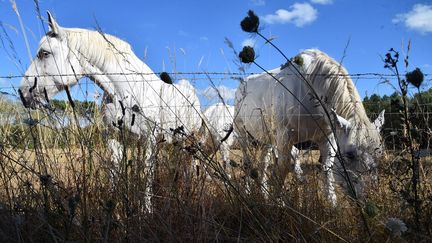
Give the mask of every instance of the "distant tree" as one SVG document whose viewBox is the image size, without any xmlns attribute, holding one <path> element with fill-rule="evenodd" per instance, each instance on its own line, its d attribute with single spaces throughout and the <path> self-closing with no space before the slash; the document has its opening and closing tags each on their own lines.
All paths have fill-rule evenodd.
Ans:
<svg viewBox="0 0 432 243">
<path fill-rule="evenodd" d="M 93 101 L 84 101 L 74 100 L 75 107 L 75 111 L 80 115 L 82 116 L 87 115 L 93 115 L 96 108 L 97 109 L 98 108 L 97 103 Z M 58 100 L 54 99 L 50 101 L 51 105 L 56 109 L 61 111 L 65 111 L 69 105 L 67 100 Z"/>
<path fill-rule="evenodd" d="M 383 110 L 385 109 L 385 122 L 382 129 L 382 135 L 385 141 L 387 148 L 392 149 L 398 149 L 402 148 L 403 141 L 402 141 L 404 125 L 401 114 L 403 108 L 400 94 L 396 92 L 392 93 L 394 94 L 381 96 L 377 94 L 372 94 L 370 97 L 366 96 L 363 100 L 363 104 L 368 115 L 372 120 Z M 429 141 L 431 136 L 424 136 L 432 133 L 431 129 L 432 125 L 432 119 L 431 115 L 432 109 L 432 89 L 430 89 L 425 91 L 419 92 L 408 98 L 408 102 L 410 115 L 413 125 L 413 134 L 419 142 L 420 148 L 429 148 L 432 141 Z"/>
</svg>

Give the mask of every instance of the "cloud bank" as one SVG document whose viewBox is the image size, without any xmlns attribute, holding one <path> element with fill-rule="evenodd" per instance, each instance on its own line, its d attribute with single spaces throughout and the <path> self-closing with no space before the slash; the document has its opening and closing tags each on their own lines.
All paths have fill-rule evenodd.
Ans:
<svg viewBox="0 0 432 243">
<path fill-rule="evenodd" d="M 406 13 L 396 15 L 396 17 L 391 21 L 394 23 L 402 23 L 409 29 L 419 32 L 422 34 L 432 33 L 432 5 L 420 4 L 415 4 L 412 9 L 412 10 Z"/>
<path fill-rule="evenodd" d="M 235 96 L 236 88 L 230 88 L 226 86 L 222 85 L 220 85 L 216 87 L 223 99 L 228 102 L 234 100 Z M 219 101 L 219 97 L 217 91 L 212 87 L 207 87 L 202 93 L 204 97 L 210 101 Z"/>
<path fill-rule="evenodd" d="M 269 14 L 261 17 L 264 22 L 268 24 L 282 24 L 291 23 L 298 27 L 302 27 L 313 22 L 317 19 L 318 12 L 311 4 L 307 3 L 294 3 L 288 10 L 284 9 L 279 9 L 273 14 Z"/>
<path fill-rule="evenodd" d="M 311 0 L 311 2 L 315 4 L 328 5 L 333 3 L 333 0 Z"/>
</svg>

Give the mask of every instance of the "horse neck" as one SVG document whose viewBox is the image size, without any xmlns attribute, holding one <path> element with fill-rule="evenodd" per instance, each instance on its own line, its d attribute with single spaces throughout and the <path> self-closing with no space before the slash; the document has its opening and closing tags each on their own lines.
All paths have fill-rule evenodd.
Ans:
<svg viewBox="0 0 432 243">
<path fill-rule="evenodd" d="M 116 52 L 116 55 L 107 55 L 109 60 L 103 60 L 103 53 L 91 53 L 82 57 L 85 73 L 88 73 L 91 79 L 106 93 L 116 99 L 135 104 L 146 104 L 146 100 L 152 99 L 154 100 L 160 97 L 162 82 L 160 80 L 147 65 L 143 62 L 132 52 L 121 52 L 114 49 L 115 50 L 106 50 Z"/>
</svg>

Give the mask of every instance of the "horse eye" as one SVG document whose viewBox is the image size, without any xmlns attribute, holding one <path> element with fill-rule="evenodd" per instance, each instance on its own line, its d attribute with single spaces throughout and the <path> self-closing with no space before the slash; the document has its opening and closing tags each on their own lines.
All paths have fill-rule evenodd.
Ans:
<svg viewBox="0 0 432 243">
<path fill-rule="evenodd" d="M 51 53 L 48 51 L 44 50 L 40 50 L 38 54 L 37 55 L 38 58 L 40 59 L 47 58 Z"/>
</svg>

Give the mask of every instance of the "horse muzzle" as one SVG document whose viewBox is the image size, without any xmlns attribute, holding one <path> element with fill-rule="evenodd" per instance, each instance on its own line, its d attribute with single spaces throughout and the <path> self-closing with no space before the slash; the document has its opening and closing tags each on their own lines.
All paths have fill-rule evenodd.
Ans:
<svg viewBox="0 0 432 243">
<path fill-rule="evenodd" d="M 18 94 L 19 92 L 20 99 L 24 107 L 27 108 L 35 109 L 37 108 L 39 103 L 41 102 L 35 97 L 34 96 L 34 95 L 29 92 L 22 91 L 22 89 L 18 89 Z"/>
</svg>

